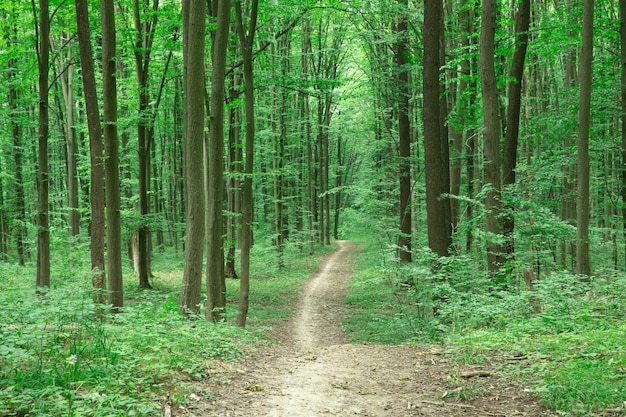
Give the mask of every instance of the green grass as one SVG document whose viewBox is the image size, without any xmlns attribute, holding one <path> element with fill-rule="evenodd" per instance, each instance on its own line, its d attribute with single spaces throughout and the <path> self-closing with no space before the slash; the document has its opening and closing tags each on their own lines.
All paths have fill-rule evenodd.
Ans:
<svg viewBox="0 0 626 417">
<path fill-rule="evenodd" d="M 599 416 L 607 410 L 625 409 L 626 396 L 626 276 L 622 275 L 584 280 L 571 274 L 561 272 L 542 277 L 535 284 L 535 292 L 526 291 L 517 276 L 509 275 L 506 287 L 493 285 L 472 259 L 464 257 L 449 257 L 440 263 L 435 274 L 432 269 L 433 257 L 427 252 L 419 252 L 412 265 L 401 267 L 394 262 L 394 250 L 370 235 L 354 236 L 360 243 L 359 267 L 353 278 L 347 300 L 354 309 L 344 323 L 354 342 L 391 343 L 438 343 L 461 364 L 496 364 L 511 381 L 533 392 L 544 406 L 563 416 Z M 506 359 L 525 355 L 526 360 L 516 361 Z"/>
<path fill-rule="evenodd" d="M 0 416 L 159 416 L 162 402 L 169 398 L 173 403 L 186 404 L 191 393 L 210 399 L 212 392 L 201 391 L 197 382 L 211 377 L 208 370 L 219 365 L 220 361 L 233 361 L 258 344 L 270 340 L 266 330 L 288 318 L 301 288 L 308 277 L 319 268 L 319 257 L 304 255 L 294 247 L 287 248 L 284 269 L 277 269 L 274 249 L 259 242 L 253 250 L 249 327 L 243 331 L 234 325 L 239 281 L 228 280 L 228 322 L 216 325 L 202 319 L 186 320 L 181 317 L 178 307 L 183 264 L 182 255 L 167 251 L 154 253 L 152 283 L 154 290 L 137 290 L 137 279 L 125 264 L 125 305 L 123 313 L 100 320 L 95 316 L 90 289 L 89 256 L 85 246 L 79 247 L 71 253 L 61 245 L 53 250 L 52 286 L 45 296 L 37 296 L 34 291 L 35 273 L 33 264 L 22 267 L 7 263 L 0 263 L 0 304 L 3 308 L 0 324 Z M 329 252 L 333 247 L 324 247 L 320 252 Z"/>
</svg>

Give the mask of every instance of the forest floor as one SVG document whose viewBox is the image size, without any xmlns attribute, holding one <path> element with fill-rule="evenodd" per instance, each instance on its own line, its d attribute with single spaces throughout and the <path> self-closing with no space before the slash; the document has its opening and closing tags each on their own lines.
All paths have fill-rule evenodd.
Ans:
<svg viewBox="0 0 626 417">
<path fill-rule="evenodd" d="M 532 394 L 501 371 L 512 358 L 494 358 L 488 366 L 476 367 L 461 364 L 445 351 L 445 346 L 413 345 L 388 346 L 350 343 L 340 323 L 349 310 L 344 301 L 348 283 L 355 265 L 356 244 L 340 240 L 338 249 L 326 258 L 320 270 L 305 286 L 292 320 L 272 331 L 278 343 L 262 345 L 239 363 L 214 362 L 202 391 L 211 393 L 206 400 L 195 396 L 186 407 L 174 407 L 173 416 L 220 417 L 282 416 L 287 417 L 354 416 L 402 417 L 407 416 L 549 416 L 553 414 L 542 408 Z"/>
</svg>

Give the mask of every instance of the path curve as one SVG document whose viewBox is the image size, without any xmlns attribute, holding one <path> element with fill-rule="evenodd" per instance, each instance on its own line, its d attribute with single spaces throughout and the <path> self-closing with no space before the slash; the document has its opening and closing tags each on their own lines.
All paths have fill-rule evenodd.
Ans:
<svg viewBox="0 0 626 417">
<path fill-rule="evenodd" d="M 338 249 L 325 261 L 320 270 L 305 286 L 292 322 L 282 329 L 282 343 L 263 348 L 242 365 L 223 374 L 217 373 L 225 382 L 215 382 L 208 389 L 217 393 L 215 400 L 208 404 L 198 404 L 195 411 L 189 410 L 189 417 L 304 417 L 349 416 L 388 417 L 421 416 L 443 417 L 450 416 L 525 416 L 532 417 L 547 416 L 528 393 L 507 381 L 500 375 L 468 381 L 453 377 L 464 369 L 440 354 L 440 348 L 435 346 L 387 346 L 350 344 L 341 327 L 341 321 L 347 312 L 344 297 L 355 263 L 357 249 L 354 243 L 347 241 L 337 241 Z M 455 397 L 454 391 L 460 388 L 471 387 L 471 398 L 464 402 Z M 454 393 L 444 400 L 441 396 L 448 392 Z"/>
</svg>

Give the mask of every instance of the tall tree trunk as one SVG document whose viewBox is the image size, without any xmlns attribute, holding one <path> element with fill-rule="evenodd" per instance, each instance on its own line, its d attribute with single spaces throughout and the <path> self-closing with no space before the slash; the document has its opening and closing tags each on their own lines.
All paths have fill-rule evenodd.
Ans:
<svg viewBox="0 0 626 417">
<path fill-rule="evenodd" d="M 36 288 L 45 288 L 50 286 L 50 242 L 49 219 L 49 164 L 48 160 L 49 100 L 48 88 L 49 84 L 49 60 L 50 38 L 49 5 L 47 0 L 39 0 L 39 22 L 38 55 L 39 73 L 39 119 L 38 142 L 38 203 L 37 224 L 38 228 L 37 241 L 37 269 Z"/>
<path fill-rule="evenodd" d="M 400 7 L 395 30 L 397 38 L 395 56 L 397 76 L 398 106 L 399 154 L 399 186 L 400 190 L 399 201 L 399 224 L 400 233 L 398 238 L 399 258 L 401 262 L 412 262 L 411 241 L 412 225 L 411 210 L 411 127 L 409 117 L 409 109 L 410 89 L 409 85 L 410 75 L 405 56 L 408 52 L 408 26 L 407 22 L 408 6 L 408 0 L 397 0 Z"/>
<path fill-rule="evenodd" d="M 74 58 L 71 48 L 67 53 L 67 61 L 63 62 L 61 50 L 57 56 L 58 62 L 60 67 L 65 66 L 65 72 L 60 78 L 66 117 L 65 121 L 67 164 L 67 180 L 69 220 L 69 235 L 75 237 L 79 235 L 80 227 L 79 198 L 79 194 L 77 166 L 77 156 L 78 150 L 76 138 L 76 130 L 74 126 L 74 109 L 75 105 L 74 94 Z M 65 41 L 67 36 L 65 33 L 60 40 Z"/>
<path fill-rule="evenodd" d="M 224 156 L 224 94 L 226 63 L 230 18 L 231 0 L 219 0 L 217 6 L 217 27 L 212 48 L 213 54 L 213 64 L 211 82 L 210 151 L 208 172 L 207 251 L 207 269 L 206 273 L 207 285 L 207 308 L 206 313 L 207 319 L 214 321 L 220 321 L 224 318 L 225 292 L 224 258 L 222 233 L 223 229 L 223 222 L 222 207 L 224 191 L 223 178 Z"/>
<path fill-rule="evenodd" d="M 205 50 L 204 51 L 206 2 L 202 0 L 183 0 L 182 6 L 183 16 L 183 43 L 184 65 L 183 79 L 184 101 L 183 152 L 184 162 L 183 166 L 185 190 L 186 228 L 185 254 L 181 302 L 181 306 L 184 314 L 196 314 L 200 312 L 203 255 L 204 251 L 205 225 L 204 164 L 203 155 L 205 110 L 204 101 L 205 84 L 204 80 Z"/>
<path fill-rule="evenodd" d="M 583 8 L 583 18 L 582 47 L 580 59 L 580 97 L 577 147 L 578 151 L 577 164 L 577 210 L 576 261 L 576 273 L 583 275 L 591 275 L 591 269 L 589 255 L 589 230 L 590 210 L 589 177 L 590 173 L 589 152 L 589 133 L 591 118 L 592 63 L 593 55 L 593 34 L 594 0 L 585 0 Z"/>
<path fill-rule="evenodd" d="M 236 248 L 238 243 L 239 215 L 241 211 L 240 204 L 240 177 L 242 173 L 242 158 L 240 138 L 241 122 L 241 112 L 240 107 L 234 105 L 229 106 L 228 143 L 228 162 L 227 169 L 229 174 L 226 182 L 227 188 L 227 210 L 228 214 L 227 219 L 226 255 L 225 274 L 226 278 L 238 279 L 238 277 L 235 266 Z M 230 95 L 234 97 L 240 84 L 239 75 L 233 72 L 231 79 Z"/>
<path fill-rule="evenodd" d="M 626 0 L 619 0 L 620 37 L 620 47 L 621 45 L 620 56 L 622 65 L 621 72 L 621 83 L 622 113 L 621 117 L 622 131 L 622 182 L 621 186 L 622 198 L 622 232 L 624 235 L 624 241 L 626 242 Z M 626 256 L 626 243 L 624 249 Z"/>
<path fill-rule="evenodd" d="M 485 184 L 490 187 L 486 195 L 485 207 L 487 212 L 486 219 L 487 245 L 487 256 L 488 270 L 492 273 L 497 272 L 504 263 L 503 248 L 497 241 L 496 236 L 501 234 L 500 216 L 501 208 L 500 148 L 501 124 L 498 115 L 498 93 L 495 70 L 495 40 L 497 0 L 484 0 L 482 8 L 480 47 L 480 66 L 484 124 L 484 156 L 485 160 L 484 177 Z"/>
<path fill-rule="evenodd" d="M 116 54 L 116 38 L 114 4 L 113 0 L 101 0 L 102 45 L 103 91 L 103 105 L 105 169 L 107 238 L 108 289 L 111 303 L 115 311 L 119 311 L 123 305 L 123 284 L 121 250 L 120 188 L 119 171 L 119 159 L 117 121 Z"/>
<path fill-rule="evenodd" d="M 139 288 L 151 288 L 149 281 L 150 276 L 151 238 L 150 229 L 147 223 L 149 211 L 150 166 L 151 160 L 150 146 L 153 139 L 149 134 L 154 132 L 151 128 L 149 85 L 149 70 L 152 45 L 157 18 L 158 0 L 154 0 L 151 10 L 149 0 L 137 0 L 133 0 L 133 14 L 136 40 L 134 49 L 136 73 L 139 93 L 138 102 L 138 150 L 139 172 L 138 178 L 139 204 L 141 220 L 138 232 L 138 264 Z M 151 19 L 142 20 L 142 10 L 145 15 L 151 13 Z"/>
<path fill-rule="evenodd" d="M 254 86 L 253 59 L 252 50 L 258 15 L 258 0 L 251 0 L 247 35 L 243 23 L 243 13 L 240 1 L 235 1 L 236 19 L 243 62 L 246 127 L 244 175 L 242 202 L 242 213 L 241 250 L 240 258 L 241 262 L 239 308 L 237 319 L 237 325 L 245 328 L 247 317 L 250 286 L 250 251 L 252 243 L 253 202 L 252 183 L 252 177 L 254 162 L 255 117 L 254 106 Z"/>
<path fill-rule="evenodd" d="M 443 139 L 440 118 L 441 114 L 439 73 L 440 66 L 440 37 L 441 13 L 442 7 L 441 0 L 426 0 L 424 4 L 425 19 L 424 32 L 424 76 L 423 80 L 424 98 L 424 108 L 423 112 L 424 124 L 424 143 L 425 159 L 427 220 L 429 248 L 439 256 L 447 256 L 451 245 L 451 237 L 449 231 L 450 225 L 446 223 L 446 209 L 449 213 L 450 202 L 441 195 L 449 193 L 449 184 L 445 179 L 450 178 L 441 171 L 448 168 L 446 162 L 442 160 L 442 146 L 447 146 L 447 140 Z"/>
<path fill-rule="evenodd" d="M 90 180 L 91 185 L 90 192 L 91 217 L 90 236 L 90 245 L 92 276 L 92 285 L 95 291 L 94 301 L 102 305 L 105 301 L 105 292 L 106 288 L 105 273 L 104 239 L 105 225 L 105 210 L 104 175 L 102 137 L 94 68 L 89 25 L 87 0 L 75 0 L 76 9 L 77 31 L 86 111 L 89 136 L 91 169 Z"/>
<path fill-rule="evenodd" d="M 10 112 L 10 121 L 13 151 L 13 156 L 15 167 L 15 189 L 16 207 L 14 232 L 19 265 L 24 266 L 26 259 L 28 250 L 26 244 L 28 238 L 26 224 L 26 211 L 22 163 L 22 150 L 21 131 L 19 121 L 18 91 L 15 85 L 11 83 L 8 96 L 8 101 Z M 17 63 L 15 59 L 8 60 L 9 73 L 10 77 L 15 75 Z M 9 45 L 13 45 L 16 41 L 17 26 L 13 25 L 13 36 L 8 37 Z"/>
<path fill-rule="evenodd" d="M 504 187 L 516 184 L 516 168 L 521 106 L 521 97 L 523 76 L 528 39 L 528 31 L 530 23 L 530 0 L 522 0 L 515 18 L 515 43 L 516 47 L 509 75 L 507 117 L 507 124 L 503 163 L 503 179 L 502 183 Z M 514 256 L 514 226 L 513 207 L 509 207 L 503 218 L 502 231 L 506 240 L 506 251 L 509 256 Z"/>
</svg>

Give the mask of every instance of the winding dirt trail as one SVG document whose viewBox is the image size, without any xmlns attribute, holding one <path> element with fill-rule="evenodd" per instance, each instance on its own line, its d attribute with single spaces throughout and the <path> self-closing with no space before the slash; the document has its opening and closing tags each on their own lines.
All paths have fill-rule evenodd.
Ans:
<svg viewBox="0 0 626 417">
<path fill-rule="evenodd" d="M 465 379 L 459 376 L 462 372 L 478 370 L 475 368 L 462 368 L 438 352 L 441 348 L 432 346 L 382 346 L 350 344 L 340 324 L 346 312 L 344 297 L 355 261 L 356 247 L 352 242 L 339 241 L 337 250 L 326 260 L 321 269 L 306 285 L 300 300 L 297 313 L 291 323 L 280 330 L 282 344 L 264 347 L 243 364 L 221 375 L 222 382 L 208 387 L 216 393 L 216 400 L 185 410 L 184 415 L 210 417 L 253 417 L 379 416 L 384 417 L 425 416 L 548 416 L 523 389 L 507 382 L 498 371 L 499 363 L 488 364 L 482 368 L 490 371 L 492 376 Z"/>
</svg>

